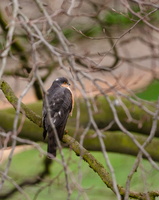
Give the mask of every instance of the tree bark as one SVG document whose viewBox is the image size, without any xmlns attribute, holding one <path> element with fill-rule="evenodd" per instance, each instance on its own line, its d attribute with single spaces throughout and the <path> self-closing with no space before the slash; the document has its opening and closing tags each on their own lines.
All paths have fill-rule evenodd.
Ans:
<svg viewBox="0 0 159 200">
<path fill-rule="evenodd" d="M 120 131 L 105 131 L 103 134 L 103 139 L 107 149 L 107 151 L 125 154 L 133 155 L 137 155 L 138 151 L 137 147 L 127 135 Z M 23 127 L 19 135 L 19 137 L 29 139 L 32 141 L 39 142 L 43 141 L 43 139 L 42 135 L 43 129 L 32 122 L 30 120 L 26 119 L 23 125 Z M 1 110 L 0 115 L 0 119 L 1 123 L 0 126 L 6 131 L 11 131 L 13 127 L 13 122 L 15 115 L 14 116 L 14 111 L 11 109 L 4 109 L 6 110 Z M 94 137 L 95 132 L 93 131 L 95 130 L 90 129 L 85 137 L 83 146 L 87 149 L 93 151 L 101 151 L 101 147 L 99 142 L 98 137 Z M 146 149 L 151 156 L 154 160 L 159 161 L 159 140 L 158 138 L 154 138 L 152 142 L 150 143 Z M 145 141 L 147 137 L 143 135 L 135 133 L 134 132 L 135 137 L 141 144 Z M 68 132 L 69 136 L 74 136 L 75 130 L 75 128 L 69 125 L 67 125 L 66 129 Z M 80 142 L 81 136 L 84 130 L 85 129 L 81 128 L 77 131 L 76 140 Z M 37 103 L 37 105 L 41 105 L 41 103 Z"/>
<path fill-rule="evenodd" d="M 131 115 L 133 119 L 134 119 L 138 122 L 129 121 L 122 107 L 123 106 L 116 106 L 116 108 L 118 115 L 120 121 L 127 130 L 145 135 L 149 135 L 152 127 L 152 122 L 153 118 L 150 114 L 146 113 L 143 109 L 143 105 L 137 106 L 132 104 L 129 100 L 125 99 L 122 99 L 123 103 L 125 104 Z M 96 98 L 96 104 L 98 108 L 98 112 L 93 114 L 93 116 L 97 125 L 101 129 L 105 127 L 114 120 L 114 117 L 109 105 L 103 96 Z M 42 112 L 42 103 L 43 102 L 39 101 L 38 102 L 33 104 L 27 105 L 27 108 L 22 102 L 21 108 L 21 112 L 25 112 L 25 115 L 32 121 L 36 124 L 41 127 L 42 125 L 41 119 L 39 116 Z M 18 99 L 19 98 L 15 97 L 14 93 L 7 83 L 5 81 L 1 81 L 0 83 L 0 87 L 8 100 L 13 106 L 15 109 L 17 104 Z M 80 105 L 80 124 L 82 127 L 86 127 L 89 121 L 89 119 L 85 102 L 81 100 Z M 77 110 L 76 105 L 74 109 L 73 115 L 70 119 L 69 117 L 68 125 L 71 126 L 75 127 L 76 121 L 76 116 Z M 117 124 L 115 122 L 110 128 L 109 130 L 116 131 L 116 130 L 120 130 Z M 154 111 L 155 109 L 156 108 L 145 103 L 144 107 L 147 107 L 150 111 Z M 158 126 L 156 132 L 156 137 L 159 137 L 159 123 L 158 121 Z M 112 97 L 112 98 L 112 103 L 116 102 L 114 97 Z M 10 109 L 7 109 L 6 112 L 11 112 Z"/>
<path fill-rule="evenodd" d="M 19 136 L 23 138 L 29 139 L 33 141 L 43 141 L 42 134 L 43 129 L 40 127 L 42 126 L 40 114 L 42 113 L 42 103 L 43 102 L 39 101 L 36 103 L 25 106 L 23 103 L 21 106 L 21 112 L 27 117 L 24 122 L 22 129 Z M 132 123 L 128 123 L 126 117 L 125 113 L 119 105 L 117 108 L 118 115 L 122 123 L 129 131 L 133 131 L 137 140 L 142 144 L 146 139 L 145 135 L 149 134 L 151 129 L 152 117 L 140 108 L 136 106 L 132 106 L 130 102 L 126 100 L 123 100 L 126 105 L 130 110 L 133 117 L 137 118 L 140 121 L 142 121 L 143 126 L 139 128 L 137 124 Z M 129 137 L 120 131 L 116 124 L 107 131 L 102 134 L 106 137 L 103 138 L 107 149 L 109 151 L 133 155 L 137 155 L 138 149 Z M 100 129 L 108 125 L 113 119 L 113 115 L 108 104 L 103 97 L 99 97 L 96 101 L 98 108 L 98 113 L 94 113 L 94 117 L 97 124 Z M 13 123 L 15 115 L 15 112 L 13 108 L 5 109 L 0 111 L 0 126 L 6 131 L 11 131 L 13 128 Z M 101 147 L 97 137 L 93 137 L 95 131 L 90 129 L 87 134 L 84 141 L 84 147 L 89 150 L 96 151 L 100 151 Z M 87 109 L 85 103 L 81 100 L 80 107 L 81 113 L 80 122 L 81 128 L 77 131 L 77 135 L 76 139 L 80 142 L 80 136 L 82 133 L 89 120 L 88 115 L 86 112 Z M 0 87 L 3 92 L 10 103 L 16 108 L 18 98 L 15 96 L 13 91 L 5 81 L 0 81 Z M 148 145 L 147 150 L 150 154 L 154 160 L 159 161 L 159 139 L 154 138 L 152 142 Z M 75 133 L 76 115 L 76 106 L 74 110 L 73 116 L 69 118 L 68 123 L 66 128 L 71 136 Z M 157 137 L 159 134 L 159 125 L 156 132 Z"/>
<path fill-rule="evenodd" d="M 78 155 L 82 156 L 83 160 L 85 160 L 94 171 L 98 173 L 98 174 L 102 180 L 107 186 L 109 188 L 114 192 L 115 192 L 111 178 L 108 173 L 101 164 L 101 163 L 96 160 L 93 156 L 88 150 L 94 150 L 101 150 L 101 145 L 99 144 L 98 137 L 93 137 L 95 136 L 94 131 L 90 129 L 86 135 L 84 141 L 84 146 L 89 149 L 87 150 L 82 146 L 72 137 L 68 135 L 64 135 L 62 141 L 68 145 Z M 105 143 L 107 150 L 128 154 L 136 155 L 138 153 L 138 149 L 129 137 L 120 132 L 103 132 L 103 139 Z M 22 104 L 20 112 L 27 117 L 23 125 L 20 135 L 22 137 L 24 137 L 37 141 L 42 138 L 40 133 L 43 130 L 35 125 L 41 126 L 41 118 L 30 109 L 23 104 Z M 0 120 L 6 123 L 1 123 L 1 127 L 7 131 L 12 130 L 15 113 L 11 109 L 0 111 Z M 18 101 L 17 97 L 15 97 L 14 93 L 5 81 L 0 82 L 0 87 L 8 100 L 16 109 L 16 107 Z M 159 156 L 157 154 L 159 151 L 155 149 L 158 146 L 159 140 L 155 139 L 148 147 L 147 145 L 147 150 L 155 160 L 159 160 Z M 136 199 L 147 200 L 147 193 L 135 192 L 130 191 L 128 196 Z M 149 191 L 149 195 L 150 199 L 154 199 L 155 197 L 159 195 L 158 191 Z M 124 197 L 125 193 L 125 189 L 117 184 L 120 196 Z M 136 139 L 142 144 L 146 138 L 143 136 L 136 135 Z M 80 137 L 84 129 L 79 129 L 76 135 L 76 139 L 80 141 Z M 73 134 L 75 131 L 75 126 L 68 127 L 68 132 Z M 102 115 L 108 116 L 105 113 L 105 109 L 101 109 L 100 117 Z M 96 102 L 100 104 L 100 99 Z M 85 119 L 86 122 L 88 120 L 88 116 Z M 101 118 L 105 123 L 105 118 Z M 97 114 L 94 118 L 98 119 Z M 84 113 L 83 109 L 83 116 L 85 117 Z M 73 118 L 75 121 L 75 116 Z M 69 124 L 74 124 L 70 122 Z M 35 103 L 34 106 L 35 108 Z M 3 135 L 5 138 L 4 134 Z"/>
</svg>

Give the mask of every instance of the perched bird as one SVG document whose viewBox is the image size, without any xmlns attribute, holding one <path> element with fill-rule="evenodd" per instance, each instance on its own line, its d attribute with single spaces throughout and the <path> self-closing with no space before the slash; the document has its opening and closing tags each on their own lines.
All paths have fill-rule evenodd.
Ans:
<svg viewBox="0 0 159 200">
<path fill-rule="evenodd" d="M 47 134 L 48 132 L 48 153 L 53 154 L 51 155 L 56 156 L 57 145 L 57 141 L 55 136 L 55 132 L 52 127 L 51 122 L 53 123 L 57 133 L 59 140 L 62 140 L 62 138 L 64 134 L 65 128 L 69 114 L 72 115 L 72 114 L 74 103 L 73 95 L 71 90 L 69 86 L 70 86 L 69 82 L 68 81 L 65 77 L 60 77 L 53 81 L 52 86 L 48 89 L 47 93 L 44 98 L 43 105 L 43 136 L 45 140 Z"/>
</svg>

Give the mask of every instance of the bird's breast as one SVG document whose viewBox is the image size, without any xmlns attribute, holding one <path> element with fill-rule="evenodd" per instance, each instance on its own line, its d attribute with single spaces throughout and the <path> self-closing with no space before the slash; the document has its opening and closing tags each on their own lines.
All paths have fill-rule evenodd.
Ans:
<svg viewBox="0 0 159 200">
<path fill-rule="evenodd" d="M 72 100 L 72 107 L 70 112 L 70 116 L 72 116 L 73 111 L 74 107 L 74 96 L 72 91 L 70 87 L 68 86 L 70 85 L 62 84 L 61 86 L 66 88 L 70 91 Z"/>
</svg>

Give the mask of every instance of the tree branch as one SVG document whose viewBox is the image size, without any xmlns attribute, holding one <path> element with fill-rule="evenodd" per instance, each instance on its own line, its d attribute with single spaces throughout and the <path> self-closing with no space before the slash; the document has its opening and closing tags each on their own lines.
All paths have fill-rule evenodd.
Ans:
<svg viewBox="0 0 159 200">
<path fill-rule="evenodd" d="M 42 127 L 42 121 L 40 116 L 36 114 L 33 110 L 37 112 L 37 113 L 41 113 L 42 104 L 40 102 L 30 105 L 30 109 L 22 103 L 21 105 L 21 113 L 25 114 L 29 120 L 25 120 L 20 135 L 23 138 L 27 138 L 33 141 L 42 141 L 41 133 L 42 129 L 37 126 Z M 105 135 L 104 142 L 106 146 L 108 151 L 126 154 L 132 155 L 136 156 L 138 152 L 137 146 L 133 143 L 131 139 L 120 131 L 107 131 L 102 133 Z M 111 114 L 105 103 L 100 99 L 98 100 L 99 114 L 95 114 L 95 119 L 99 127 L 102 127 L 111 120 Z M 92 151 L 101 151 L 101 147 L 96 137 L 93 137 L 94 134 L 94 130 L 89 130 L 87 136 L 85 137 L 84 144 L 85 148 Z M 0 120 L 4 122 L 0 124 L 3 129 L 7 131 L 12 130 L 14 117 L 10 110 L 4 110 L 0 112 Z M 5 96 L 12 105 L 16 110 L 18 99 L 10 87 L 5 81 L 0 81 L 0 87 L 3 92 Z M 152 142 L 148 146 L 146 149 L 147 151 L 155 161 L 159 161 L 159 140 L 155 137 Z M 72 124 L 74 120 L 74 116 L 69 120 L 67 128 L 69 133 L 73 135 L 75 131 Z M 137 140 L 140 144 L 144 143 L 147 137 L 143 136 L 134 133 Z M 87 123 L 87 117 L 85 113 L 82 117 L 79 122 L 83 125 Z M 84 129 L 79 129 L 77 133 L 77 140 L 80 141 L 80 136 Z M 85 106 L 81 103 L 81 108 L 82 112 L 85 111 Z M 146 116 L 140 112 L 135 108 L 134 110 L 141 115 Z M 106 110 L 100 110 L 101 103 Z M 114 139 L 119 145 L 114 144 Z M 118 107 L 118 113 L 122 111 Z M 121 112 L 121 117 L 124 118 L 123 114 Z M 110 113 L 107 118 L 106 113 Z M 30 119 L 33 123 L 29 122 Z M 138 115 L 135 112 L 134 115 Z M 148 119 L 145 116 L 144 119 Z M 152 124 L 149 121 L 150 126 Z M 147 124 L 148 122 L 143 122 Z M 140 129 L 137 130 L 140 132 Z M 29 128 L 29 133 L 28 131 Z M 91 144 L 90 142 L 91 139 Z"/>
<path fill-rule="evenodd" d="M 113 184 L 112 179 L 110 175 L 105 169 L 103 165 L 97 160 L 96 160 L 94 156 L 82 146 L 73 138 L 68 135 L 64 135 L 62 140 L 79 156 L 80 156 L 89 164 L 90 168 L 92 168 L 99 176 L 106 185 L 109 188 L 114 192 Z M 131 198 L 142 200 L 146 200 L 148 195 L 152 199 L 155 197 L 159 196 L 159 192 L 157 191 L 153 191 L 148 194 L 140 192 L 138 192 L 130 191 L 129 196 Z M 118 188 L 121 196 L 124 196 L 126 191 L 125 190 L 124 188 L 118 185 Z"/>
<path fill-rule="evenodd" d="M 89 165 L 100 177 L 102 180 L 107 186 L 109 188 L 114 192 L 113 182 L 111 177 L 109 173 L 105 170 L 104 166 L 94 158 L 92 154 L 79 144 L 75 139 L 68 135 L 64 135 L 63 139 L 62 139 L 64 143 L 66 143 L 77 155 L 82 157 Z M 14 94 L 14 93 L 10 87 L 5 81 L 1 81 L 0 83 L 0 87 L 3 92 L 8 100 L 13 106 L 16 110 L 17 102 L 17 98 Z M 22 103 L 21 112 L 24 113 L 25 113 L 26 117 L 36 124 L 41 127 L 42 125 L 40 116 L 36 115 L 33 111 L 28 108 L 23 104 Z M 152 199 L 157 196 L 159 196 L 159 193 L 156 191 L 149 192 L 148 195 L 147 193 L 136 192 L 130 191 L 129 196 L 129 197 L 142 200 L 146 200 L 147 199 L 147 195 Z M 119 192 L 121 196 L 124 196 L 125 192 L 125 189 L 122 187 L 118 185 Z M 28 183 L 31 184 L 29 183 L 35 182 L 35 180 Z"/>
<path fill-rule="evenodd" d="M 8 84 L 8 83 L 3 80 L 4 81 L 0 81 L 0 88 L 3 92 L 5 96 L 7 99 L 16 110 L 17 107 L 18 99 L 15 95 L 13 91 Z M 39 116 L 31 110 L 29 109 L 28 109 L 22 102 L 20 111 L 22 114 L 26 114 L 25 115 L 28 119 L 36 124 L 40 127 L 42 127 L 42 121 L 40 116 Z"/>
</svg>

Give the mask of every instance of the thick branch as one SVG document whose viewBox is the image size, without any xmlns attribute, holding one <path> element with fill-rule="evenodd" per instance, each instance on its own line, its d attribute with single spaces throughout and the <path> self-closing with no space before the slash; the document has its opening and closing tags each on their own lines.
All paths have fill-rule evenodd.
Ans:
<svg viewBox="0 0 159 200">
<path fill-rule="evenodd" d="M 107 148 L 107 151 L 137 156 L 139 150 L 129 137 L 120 131 L 107 131 L 102 134 L 106 137 L 103 138 L 105 144 Z M 20 135 L 21 138 L 26 138 L 32 141 L 38 142 L 39 141 L 43 141 L 42 132 L 42 128 L 39 127 L 35 124 L 26 119 L 23 125 Z M 14 112 L 9 109 L 7 113 L 7 110 L 1 110 L 0 115 L 0 120 L 2 123 L 0 125 L 5 131 L 9 131 L 12 130 L 14 118 L 15 117 Z M 87 150 L 96 151 L 101 151 L 101 146 L 98 140 L 94 135 L 94 130 L 90 129 L 87 134 L 84 140 L 84 146 Z M 159 140 L 158 138 L 154 138 L 152 142 L 150 143 L 146 149 L 147 151 L 151 156 L 153 160 L 158 161 L 159 161 Z M 147 137 L 139 134 L 134 133 L 136 139 L 139 143 L 143 144 Z M 72 137 L 75 131 L 75 128 L 71 127 L 72 126 L 67 126 L 66 129 L 69 133 Z M 80 137 L 82 132 L 84 132 L 82 128 L 77 131 L 76 141 L 80 141 Z M 34 107 L 38 107 L 37 108 L 41 106 L 41 103 L 36 103 L 31 106 L 31 108 Z M 113 142 L 116 141 L 115 143 Z"/>
<path fill-rule="evenodd" d="M 113 191 L 114 191 L 112 179 L 110 175 L 105 169 L 103 165 L 97 160 L 96 160 L 94 156 L 82 146 L 73 138 L 68 135 L 64 135 L 63 138 L 63 142 L 67 143 L 67 144 L 77 155 L 82 157 L 83 159 L 84 160 L 89 164 L 90 168 L 91 168 L 99 175 L 102 180 L 107 186 L 109 188 Z M 146 200 L 148 194 L 139 192 L 136 192 L 130 191 L 129 196 L 130 197 L 135 199 Z M 151 192 L 149 192 L 150 199 L 152 197 L 159 196 L 159 192 L 155 191 Z M 121 196 L 124 196 L 125 192 L 126 192 L 124 188 L 118 185 L 119 193 L 120 191 Z"/>
<path fill-rule="evenodd" d="M 76 141 L 75 139 L 68 135 L 64 135 L 63 140 L 63 142 L 67 143 L 68 146 L 78 155 L 82 156 L 82 157 L 89 165 L 94 171 L 98 173 L 98 174 L 102 180 L 107 186 L 109 188 L 113 191 L 114 191 L 113 184 L 111 177 L 102 164 L 96 160 L 90 152 L 89 152 Z M 5 95 L 6 97 L 12 105 L 13 105 L 15 109 L 17 104 L 18 99 L 17 98 L 12 91 L 7 83 L 1 80 L 0 87 Z M 40 117 L 36 115 L 33 111 L 28 108 L 23 104 L 22 105 L 21 112 L 24 113 L 25 113 L 26 117 L 32 121 L 39 126 L 41 126 L 41 121 Z M 142 200 L 146 200 L 148 194 L 139 192 L 134 192 L 130 191 L 129 196 L 133 198 Z M 119 186 L 118 187 L 119 191 L 122 197 L 125 193 L 125 189 L 123 187 Z M 152 197 L 159 196 L 159 193 L 154 191 L 153 192 L 149 192 L 150 199 Z"/>
<path fill-rule="evenodd" d="M 143 105 L 141 103 L 140 107 L 132 104 L 129 100 L 125 99 L 121 99 L 129 111 L 131 115 L 132 119 L 128 119 L 127 115 L 125 114 L 125 110 L 119 104 L 116 108 L 120 122 L 123 124 L 126 129 L 132 132 L 140 133 L 145 135 L 149 135 L 152 125 L 152 121 L 153 117 L 149 114 L 143 110 L 143 106 L 147 107 L 150 111 L 155 109 L 154 108 L 153 106 Z M 94 114 L 94 118 L 98 127 L 102 129 L 114 120 L 113 114 L 108 103 L 103 97 L 99 97 L 98 99 L 97 97 L 96 103 L 98 107 L 98 112 Z M 18 100 L 18 99 L 14 94 L 14 93 L 10 87 L 5 81 L 1 81 L 0 83 L 0 87 L 4 94 L 8 100 L 13 106 L 15 108 L 16 108 Z M 30 110 L 23 104 L 22 103 L 21 112 L 24 111 L 27 117 L 36 124 L 41 127 L 42 127 L 41 118 L 31 110 Z M 80 105 L 80 113 L 81 111 L 80 124 L 85 127 L 88 123 L 89 119 L 87 112 L 86 113 L 87 108 L 85 104 L 86 103 L 81 102 Z M 75 108 L 73 117 L 69 119 L 68 125 L 75 126 L 75 121 L 76 106 Z M 41 104 L 38 108 L 37 108 L 36 104 L 35 107 L 34 111 L 39 114 L 43 112 L 41 110 L 42 108 Z M 115 122 L 109 130 L 119 130 L 119 128 Z M 155 136 L 158 137 L 159 135 L 159 120 Z M 133 123 L 133 118 L 137 121 Z M 115 102 L 115 98 L 114 101 L 112 98 L 112 103 Z"/>
<path fill-rule="evenodd" d="M 33 110 L 40 114 L 42 106 L 41 102 L 39 102 L 30 105 L 30 109 L 23 104 L 21 106 L 21 112 L 25 114 L 27 118 L 24 123 L 20 135 L 23 138 L 27 138 L 33 141 L 42 141 L 42 129 L 38 127 L 42 127 L 41 117 L 33 112 Z M 108 151 L 122 153 L 124 154 L 137 155 L 138 149 L 131 139 L 120 131 L 110 132 L 112 131 L 107 131 L 103 133 L 106 137 L 104 138 L 104 142 L 106 146 Z M 108 121 L 111 121 L 111 114 L 110 109 L 106 107 L 106 103 L 100 99 L 97 101 L 99 108 L 99 113 L 94 116 L 99 127 L 104 125 L 104 123 L 108 123 Z M 14 118 L 14 113 L 9 109 L 7 110 L 1 110 L 0 115 L 0 120 L 2 123 L 0 125 L 4 130 L 8 131 L 12 130 Z M 93 137 L 94 133 L 93 129 L 89 131 L 84 141 L 84 145 L 86 149 L 94 151 L 101 151 L 101 147 L 97 139 Z M 18 99 L 14 94 L 14 93 L 10 87 L 5 81 L 0 81 L 0 87 L 8 100 L 13 106 L 16 110 Z M 159 140 L 155 137 L 146 149 L 151 156 L 155 161 L 159 161 Z M 75 116 L 69 119 L 67 130 L 70 134 L 75 132 L 74 126 L 70 126 L 75 122 Z M 86 124 L 88 118 L 87 114 L 81 114 L 81 118 L 80 120 L 82 125 Z M 147 137 L 136 134 L 135 136 L 138 141 L 143 144 Z M 80 141 L 80 136 L 84 129 L 79 129 L 77 135 L 77 140 Z M 147 115 L 142 114 L 139 109 L 135 108 L 134 111 L 134 116 L 136 111 L 139 115 L 143 116 Z M 82 113 L 86 110 L 85 105 L 81 103 L 81 109 Z M 121 117 L 125 118 L 122 112 L 118 107 L 119 114 L 121 111 Z M 102 105 L 104 108 L 102 111 Z M 140 131 L 139 127 L 138 129 L 139 133 Z M 116 143 L 113 143 L 115 139 Z M 33 122 L 29 122 L 29 120 L 32 121 Z M 149 125 L 151 124 L 149 121 Z M 146 119 L 146 117 L 143 118 Z"/>
<path fill-rule="evenodd" d="M 1 81 L 0 84 L 0 88 L 3 92 L 8 101 L 12 104 L 12 105 L 16 110 L 18 103 L 18 99 L 15 95 L 11 88 L 10 87 L 7 82 L 3 81 Z M 25 115 L 28 119 L 36 124 L 40 127 L 42 126 L 42 122 L 40 116 L 39 116 L 31 110 L 26 107 L 22 102 L 21 104 L 21 110 L 20 110 L 22 114 L 26 114 Z"/>
</svg>

